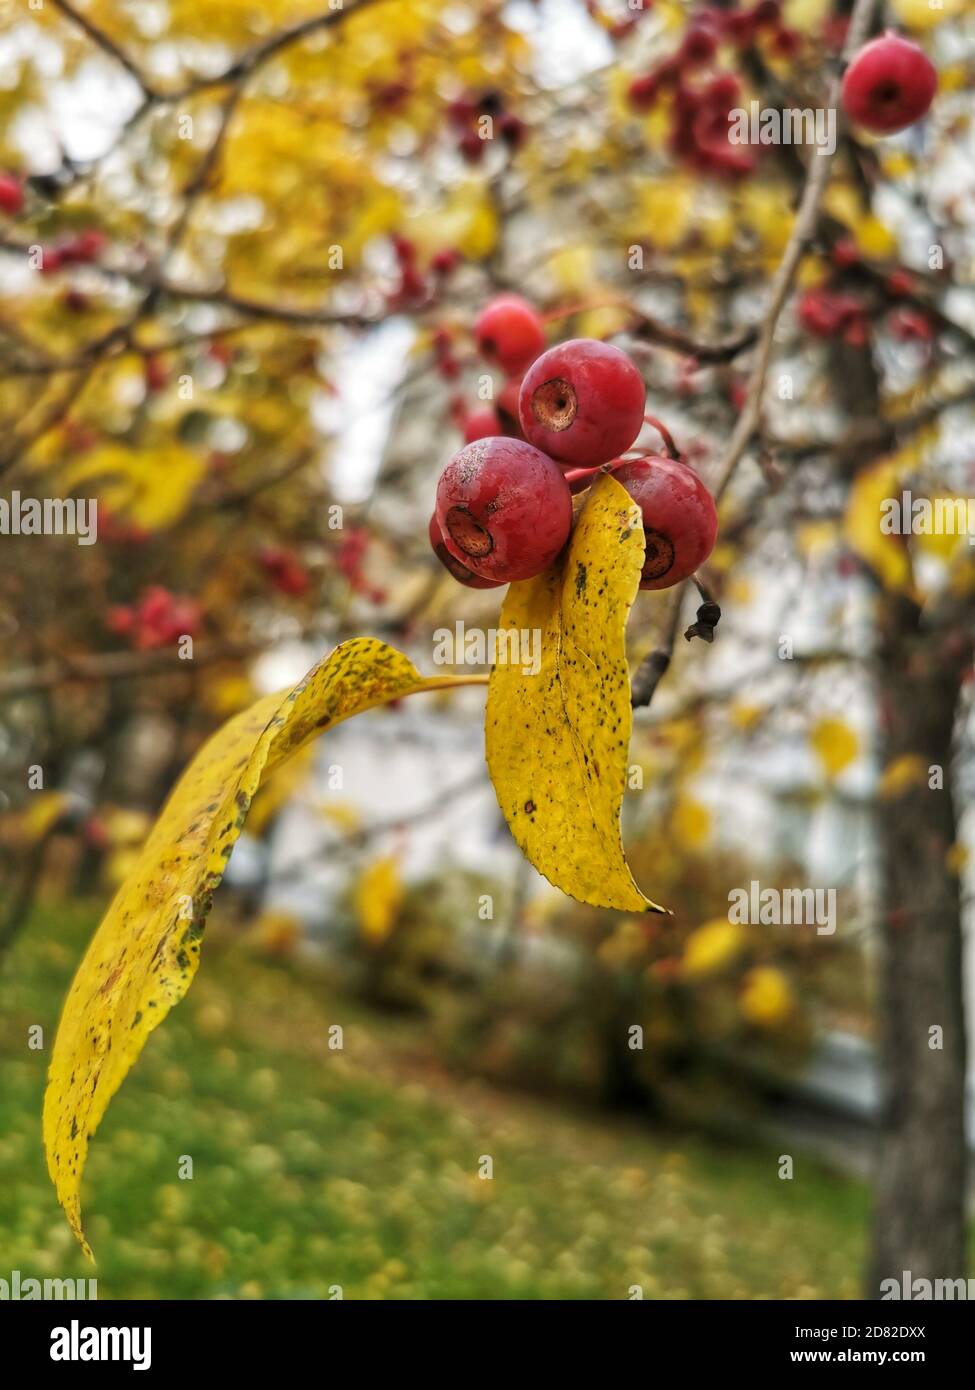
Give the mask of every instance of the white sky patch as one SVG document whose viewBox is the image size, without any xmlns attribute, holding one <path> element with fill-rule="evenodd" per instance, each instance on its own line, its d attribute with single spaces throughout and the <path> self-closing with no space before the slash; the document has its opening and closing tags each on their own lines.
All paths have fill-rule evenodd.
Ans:
<svg viewBox="0 0 975 1390">
<path fill-rule="evenodd" d="M 611 62 L 614 56 L 613 46 L 606 32 L 592 20 L 582 5 L 575 0 L 543 0 L 537 5 L 526 0 L 511 0 L 504 13 L 505 22 L 513 29 L 524 34 L 532 44 L 535 56 L 533 75 L 542 88 L 556 88 L 564 86 Z"/>
<path fill-rule="evenodd" d="M 93 59 L 82 64 L 72 78 L 56 82 L 50 91 L 49 102 L 58 135 L 69 157 L 80 162 L 98 158 L 114 144 L 124 124 L 140 104 L 141 94 L 135 81 L 118 66 Z"/>
<path fill-rule="evenodd" d="M 335 394 L 323 395 L 314 404 L 313 415 L 318 428 L 334 437 L 329 460 L 329 478 L 335 501 L 350 505 L 364 501 L 370 494 L 377 477 L 396 406 L 394 392 L 403 375 L 416 330 L 408 319 L 397 316 L 386 321 L 358 342 L 352 342 L 339 357 L 331 381 Z"/>
</svg>

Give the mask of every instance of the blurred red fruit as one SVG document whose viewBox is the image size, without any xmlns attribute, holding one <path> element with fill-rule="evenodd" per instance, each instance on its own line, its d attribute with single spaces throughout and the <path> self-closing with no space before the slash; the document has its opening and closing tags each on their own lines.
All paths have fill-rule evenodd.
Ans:
<svg viewBox="0 0 975 1390">
<path fill-rule="evenodd" d="M 16 216 L 22 210 L 24 201 L 23 188 L 19 180 L 11 174 L 5 173 L 0 175 L 0 211 L 9 216 Z"/>
</svg>

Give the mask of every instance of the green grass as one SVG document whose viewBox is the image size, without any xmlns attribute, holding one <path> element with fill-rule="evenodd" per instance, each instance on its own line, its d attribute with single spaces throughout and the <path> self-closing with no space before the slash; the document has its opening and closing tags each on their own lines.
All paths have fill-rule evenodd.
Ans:
<svg viewBox="0 0 975 1390">
<path fill-rule="evenodd" d="M 102 1298 L 323 1297 L 337 1284 L 346 1298 L 624 1298 L 635 1283 L 648 1298 L 856 1297 L 864 1242 L 866 1190 L 797 1155 L 794 1181 L 777 1178 L 778 1145 L 745 1150 L 655 1134 L 637 1121 L 574 1110 L 449 1076 L 422 1051 L 422 1029 L 377 1018 L 334 994 L 326 982 L 296 967 L 273 965 L 214 934 L 192 992 L 157 1032 L 114 1101 L 91 1147 L 83 1205 Z M 43 913 L 22 937 L 0 973 L 0 1277 L 88 1277 L 93 1273 L 76 1249 L 46 1175 L 39 1133 L 44 1075 L 63 994 L 94 922 L 90 910 Z M 45 1052 L 27 1050 L 27 1029 L 39 1022 L 45 1029 Z M 345 1028 L 344 1051 L 328 1050 L 331 1024 Z M 494 1158 L 493 1181 L 476 1176 L 481 1154 Z M 193 1180 L 178 1179 L 183 1155 L 193 1158 Z"/>
</svg>

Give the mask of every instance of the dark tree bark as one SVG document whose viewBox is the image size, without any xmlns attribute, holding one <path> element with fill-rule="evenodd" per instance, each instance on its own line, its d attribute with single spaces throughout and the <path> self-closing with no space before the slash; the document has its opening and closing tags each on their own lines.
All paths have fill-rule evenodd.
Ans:
<svg viewBox="0 0 975 1390">
<path fill-rule="evenodd" d="M 906 756 L 918 757 L 918 776 L 900 795 L 877 803 L 882 867 L 882 958 L 879 985 L 879 1051 L 885 1095 L 876 1181 L 873 1244 L 866 1296 L 879 1298 L 881 1281 L 909 1271 L 912 1279 L 964 1278 L 966 1159 L 964 1106 L 966 1057 L 960 889 L 948 852 L 956 842 L 957 820 L 952 788 L 952 738 L 963 672 L 971 659 L 970 614 L 956 611 L 937 627 L 910 601 L 882 594 L 877 690 L 883 766 Z M 929 769 L 942 768 L 943 788 L 929 786 Z"/>
</svg>

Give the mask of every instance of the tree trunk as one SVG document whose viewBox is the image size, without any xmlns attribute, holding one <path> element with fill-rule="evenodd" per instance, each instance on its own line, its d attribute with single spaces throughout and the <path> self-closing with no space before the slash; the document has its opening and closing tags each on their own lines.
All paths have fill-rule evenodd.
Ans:
<svg viewBox="0 0 975 1390">
<path fill-rule="evenodd" d="M 960 630 L 923 630 L 916 606 L 887 593 L 878 599 L 882 607 L 878 678 L 883 768 L 908 755 L 917 758 L 917 776 L 902 793 L 877 803 L 882 871 L 882 961 L 879 985 L 880 1059 L 885 1092 L 876 1183 L 873 1242 L 867 1297 L 879 1298 L 883 1279 L 930 1279 L 964 1277 L 966 1160 L 964 1099 L 966 1058 L 960 888 L 949 853 L 957 838 L 951 774 L 952 736 L 962 675 L 972 653 Z M 942 770 L 942 790 L 930 787 L 929 778 L 936 767 Z"/>
</svg>

